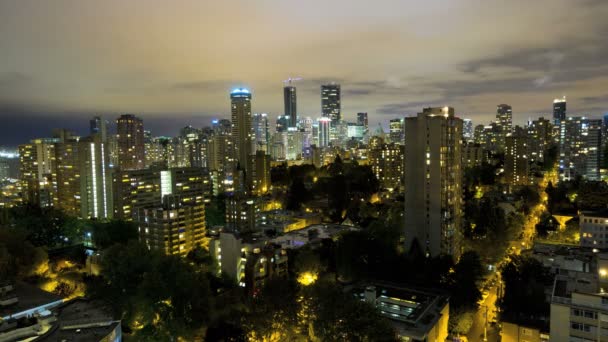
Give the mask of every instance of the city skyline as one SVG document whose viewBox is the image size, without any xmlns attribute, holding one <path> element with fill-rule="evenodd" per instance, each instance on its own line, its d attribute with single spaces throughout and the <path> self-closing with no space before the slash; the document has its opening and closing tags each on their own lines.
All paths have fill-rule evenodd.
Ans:
<svg viewBox="0 0 608 342">
<path fill-rule="evenodd" d="M 263 2 L 255 3 L 208 4 L 181 0 L 179 6 L 156 5 L 142 8 L 142 2 L 76 4 L 60 1 L 50 4 L 27 1 L 0 4 L 0 48 L 6 52 L 0 58 L 0 116 L 3 120 L 0 144 L 12 146 L 45 135 L 49 126 L 70 128 L 84 135 L 91 117 L 100 116 L 111 121 L 123 113 L 133 113 L 142 118 L 154 135 L 175 135 L 180 128 L 189 124 L 198 127 L 209 125 L 212 118 L 229 118 L 228 94 L 235 87 L 246 86 L 253 92 L 252 112 L 267 112 L 272 120 L 283 113 L 283 80 L 294 75 L 304 78 L 297 82 L 299 115 L 315 118 L 321 115 L 320 85 L 334 81 L 341 85 L 343 118 L 355 122 L 357 112 L 369 112 L 370 128 L 398 117 L 416 115 L 422 107 L 447 105 L 455 108 L 457 116 L 486 124 L 494 118 L 496 105 L 504 102 L 513 106 L 513 122 L 517 125 L 537 116 L 551 117 L 553 99 L 568 96 L 568 115 L 598 117 L 608 110 L 608 80 L 602 60 L 607 48 L 603 42 L 608 26 L 603 20 L 608 12 L 608 4 L 598 1 L 579 1 L 575 7 L 568 1 L 539 1 L 524 7 L 517 2 L 477 5 L 464 1 L 455 1 L 447 5 L 388 1 L 385 6 L 370 6 L 363 2 L 336 2 L 324 7 L 326 11 L 320 14 L 314 1 L 306 4 Z M 518 25 L 500 25 L 500 31 L 491 29 L 497 25 L 497 12 L 503 20 L 517 19 Z M 233 40 L 218 39 L 223 31 Z M 425 25 L 430 17 L 440 24 Z M 296 6 L 299 17 L 290 16 Z M 366 18 L 363 26 L 358 18 Z"/>
</svg>

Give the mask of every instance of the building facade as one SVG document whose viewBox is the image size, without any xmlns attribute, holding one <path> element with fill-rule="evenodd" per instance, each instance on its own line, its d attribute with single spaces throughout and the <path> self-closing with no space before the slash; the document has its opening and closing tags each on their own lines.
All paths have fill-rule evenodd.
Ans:
<svg viewBox="0 0 608 342">
<path fill-rule="evenodd" d="M 145 156 L 144 129 L 143 120 L 131 114 L 126 114 L 121 116 L 116 120 L 117 128 L 117 135 L 116 135 L 118 151 L 118 168 L 125 170 L 143 169 L 145 166 Z"/>
<path fill-rule="evenodd" d="M 425 108 L 415 117 L 406 117 L 404 182 L 405 186 L 405 232 L 406 250 L 417 247 L 428 256 L 451 255 L 457 259 L 461 253 L 462 219 L 462 185 L 461 150 L 462 120 L 454 116 L 454 109 L 450 107 Z"/>
</svg>

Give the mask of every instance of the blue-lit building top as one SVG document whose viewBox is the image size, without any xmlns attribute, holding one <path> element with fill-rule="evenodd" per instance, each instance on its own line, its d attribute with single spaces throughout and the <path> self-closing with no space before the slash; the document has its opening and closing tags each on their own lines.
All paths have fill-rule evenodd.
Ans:
<svg viewBox="0 0 608 342">
<path fill-rule="evenodd" d="M 248 89 L 244 88 L 236 88 L 231 91 L 230 96 L 231 98 L 240 97 L 244 97 L 251 98 L 251 93 Z"/>
</svg>

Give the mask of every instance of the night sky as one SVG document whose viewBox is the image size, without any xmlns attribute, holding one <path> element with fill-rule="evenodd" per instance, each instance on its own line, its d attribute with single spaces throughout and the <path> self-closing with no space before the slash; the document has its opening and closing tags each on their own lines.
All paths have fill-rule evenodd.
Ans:
<svg viewBox="0 0 608 342">
<path fill-rule="evenodd" d="M 598 116 L 608 111 L 608 0 L 411 1 L 327 0 L 246 0 L 224 1 L 196 0 L 115 0 L 93 1 L 61 0 L 0 0 L 0 145 L 17 145 L 35 137 L 49 136 L 52 127 L 67 127 L 85 134 L 90 116 L 100 115 L 113 120 L 120 112 L 140 115 L 154 135 L 175 135 L 180 127 L 208 125 L 211 117 L 229 117 L 229 89 L 238 86 L 249 86 L 253 94 L 253 112 L 268 112 L 273 117 L 283 113 L 282 80 L 291 77 L 303 77 L 298 86 L 298 113 L 304 116 L 318 117 L 320 112 L 320 83 L 335 81 L 342 83 L 342 108 L 346 120 L 354 120 L 356 112 L 369 111 L 371 125 L 420 111 L 423 106 L 454 106 L 459 116 L 472 118 L 477 124 L 492 121 L 498 103 L 512 104 L 515 123 L 522 123 L 532 116 L 550 116 L 553 97 L 568 96 L 568 115 Z"/>
</svg>

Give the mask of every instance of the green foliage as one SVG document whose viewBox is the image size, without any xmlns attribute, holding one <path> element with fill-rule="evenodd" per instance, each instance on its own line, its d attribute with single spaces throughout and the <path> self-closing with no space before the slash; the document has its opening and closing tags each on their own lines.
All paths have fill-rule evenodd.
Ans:
<svg viewBox="0 0 608 342">
<path fill-rule="evenodd" d="M 226 210 L 226 206 L 225 197 L 223 194 L 219 196 L 212 197 L 210 203 L 206 206 L 205 210 L 206 226 L 210 228 L 216 226 L 222 226 L 225 224 Z"/>
<path fill-rule="evenodd" d="M 533 258 L 520 256 L 512 256 L 512 260 L 502 268 L 502 278 L 505 284 L 503 297 L 500 305 L 505 315 L 524 319 L 532 317 L 544 316 L 548 316 L 549 312 L 549 305 L 545 299 L 545 287 L 550 285 L 553 279 L 548 269 L 544 267 L 540 262 Z"/>
<path fill-rule="evenodd" d="M 478 300 L 481 298 L 481 293 L 477 286 L 477 282 L 481 280 L 483 275 L 483 269 L 479 255 L 476 252 L 468 251 L 463 253 L 457 264 L 455 265 L 450 287 L 451 291 L 450 306 L 456 309 L 474 309 Z"/>
<path fill-rule="evenodd" d="M 105 300 L 111 304 L 119 318 L 124 320 L 125 324 L 133 326 L 144 325 L 144 329 L 137 332 L 143 336 L 158 338 L 162 340 L 164 336 L 187 336 L 209 320 L 210 298 L 209 280 L 206 273 L 198 271 L 190 262 L 178 256 L 165 256 L 151 250 L 134 240 L 126 244 L 116 244 L 103 251 L 101 278 L 94 278 L 89 281 L 88 294 Z"/>
<path fill-rule="evenodd" d="M 290 188 L 287 194 L 286 206 L 285 206 L 287 210 L 297 211 L 301 209 L 302 204 L 312 199 L 312 197 L 308 189 L 305 187 L 304 183 L 301 178 L 296 178 L 291 184 Z"/>
<path fill-rule="evenodd" d="M 396 341 L 396 335 L 389 322 L 379 314 L 376 308 L 353 297 L 344 292 L 334 284 L 325 282 L 320 282 L 304 290 L 304 298 L 306 298 L 315 336 L 322 341 Z"/>
<path fill-rule="evenodd" d="M 496 184 L 498 179 L 497 174 L 498 170 L 498 166 L 487 163 L 482 164 L 482 165 L 470 168 L 464 169 L 464 187 L 469 189 L 475 186 L 482 185 L 492 185 Z"/>
<path fill-rule="evenodd" d="M 281 340 L 288 341 L 293 339 L 297 334 L 297 325 L 298 321 L 297 316 L 298 310 L 296 285 L 288 280 L 274 278 L 276 279 L 270 279 L 258 295 L 250 299 L 248 305 L 248 311 L 243 318 L 242 326 L 248 332 L 251 337 L 252 333 L 258 340 L 267 339 L 277 333 L 281 335 Z"/>
<path fill-rule="evenodd" d="M 11 225 L 17 229 L 25 232 L 27 239 L 35 246 L 42 246 L 53 247 L 57 245 L 62 245 L 66 243 L 65 239 L 67 236 L 69 242 L 74 239 L 81 237 L 79 236 L 68 236 L 64 231 L 64 226 L 69 219 L 62 211 L 52 208 L 41 208 L 38 206 L 30 204 L 26 204 L 21 206 L 15 207 L 10 209 L 9 220 Z M 70 233 L 72 230 L 68 230 Z"/>
<path fill-rule="evenodd" d="M 33 274 L 36 269 L 48 261 L 47 253 L 40 247 L 36 247 L 27 240 L 25 232 L 7 228 L 0 228 L 0 281 L 9 279 L 22 278 Z"/>
<path fill-rule="evenodd" d="M 556 164 L 558 160 L 559 152 L 558 146 L 556 144 L 552 144 L 545 152 L 543 156 L 544 161 L 543 159 L 542 169 L 547 172 L 552 171 L 555 167 Z"/>
<path fill-rule="evenodd" d="M 541 202 L 541 198 L 537 187 L 528 185 L 529 186 L 524 186 L 519 189 L 514 195 L 516 199 L 521 201 L 522 210 L 527 216 L 530 212 L 530 209 Z"/>
<path fill-rule="evenodd" d="M 111 220 L 107 221 L 103 220 L 92 221 L 92 235 L 93 241 L 96 247 L 103 250 L 118 243 L 123 244 L 133 240 L 138 240 L 139 236 L 135 223 L 119 220 Z"/>
</svg>

